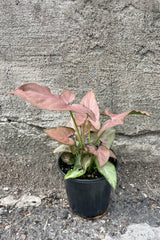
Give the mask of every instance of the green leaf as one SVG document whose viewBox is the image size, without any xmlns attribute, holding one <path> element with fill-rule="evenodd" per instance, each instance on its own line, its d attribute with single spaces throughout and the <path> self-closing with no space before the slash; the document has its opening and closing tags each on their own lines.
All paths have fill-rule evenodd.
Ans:
<svg viewBox="0 0 160 240">
<path fill-rule="evenodd" d="M 71 169 L 73 170 L 69 170 L 65 176 L 64 179 L 75 178 L 76 178 L 83 175 L 85 172 L 85 170 L 83 169 Z"/>
<path fill-rule="evenodd" d="M 108 161 L 104 166 L 100 168 L 97 161 L 96 162 L 96 163 L 98 170 L 106 179 L 115 191 L 116 188 L 117 178 L 116 170 L 114 164 L 112 164 L 112 163 Z"/>
<path fill-rule="evenodd" d="M 127 115 L 131 115 L 135 114 L 139 115 L 143 115 L 151 117 L 148 112 L 142 111 L 138 111 L 134 110 L 132 111 Z"/>
<path fill-rule="evenodd" d="M 82 166 L 86 173 L 87 168 L 91 165 L 92 161 L 92 156 L 91 156 L 89 154 L 85 155 L 82 159 Z"/>
<path fill-rule="evenodd" d="M 113 128 L 109 129 L 107 129 L 103 134 L 103 135 L 100 140 L 101 140 L 102 144 L 107 148 L 110 149 L 111 146 L 114 140 L 115 136 L 115 132 L 117 131 Z"/>
<path fill-rule="evenodd" d="M 74 163 L 74 168 L 68 171 L 64 178 L 64 179 L 75 178 L 76 178 L 83 175 L 85 172 L 86 171 L 82 168 L 81 161 L 81 154 L 80 154 L 76 156 L 75 165 Z"/>
<path fill-rule="evenodd" d="M 65 174 L 65 179 L 74 178 L 80 177 L 81 176 L 85 174 L 87 169 L 91 164 L 92 160 L 92 157 L 91 156 L 87 154 L 88 155 L 84 155 L 81 159 L 81 155 L 78 155 L 76 159 L 76 161 L 73 169 L 68 171 L 66 175 Z"/>
<path fill-rule="evenodd" d="M 81 161 L 81 154 L 78 154 L 76 157 L 74 167 L 75 169 L 79 169 L 82 168 Z"/>
</svg>

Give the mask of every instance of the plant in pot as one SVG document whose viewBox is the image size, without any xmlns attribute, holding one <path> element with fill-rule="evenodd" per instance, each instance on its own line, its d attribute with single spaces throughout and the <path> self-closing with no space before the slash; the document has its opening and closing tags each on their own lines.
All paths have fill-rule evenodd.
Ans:
<svg viewBox="0 0 160 240">
<path fill-rule="evenodd" d="M 64 90 L 61 95 L 52 94 L 49 88 L 35 83 L 29 83 L 23 85 L 16 90 L 9 92 L 22 98 L 38 108 L 53 111 L 69 111 L 71 119 L 65 126 L 55 127 L 45 130 L 45 133 L 55 140 L 62 144 L 54 150 L 54 154 L 62 152 L 58 160 L 58 169 L 64 177 L 69 203 L 72 210 L 77 214 L 83 217 L 89 218 L 93 218 L 101 216 L 107 211 L 110 196 L 111 188 L 115 189 L 117 180 L 116 167 L 117 169 L 117 159 L 111 148 L 115 135 L 115 130 L 113 127 L 124 123 L 124 118 L 128 115 L 136 114 L 150 116 L 146 111 L 128 111 L 118 114 L 114 114 L 106 110 L 102 111 L 101 114 L 106 118 L 102 125 L 100 123 L 100 113 L 98 104 L 93 91 L 88 92 L 82 99 L 79 104 L 71 104 L 75 98 L 75 94 L 69 90 Z"/>
</svg>

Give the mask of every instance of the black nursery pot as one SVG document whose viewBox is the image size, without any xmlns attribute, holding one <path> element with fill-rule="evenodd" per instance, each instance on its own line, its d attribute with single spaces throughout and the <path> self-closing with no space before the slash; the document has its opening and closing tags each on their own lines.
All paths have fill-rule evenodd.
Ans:
<svg viewBox="0 0 160 240">
<path fill-rule="evenodd" d="M 111 190 L 111 186 L 110 185 L 103 176 L 97 179 L 83 179 L 73 178 L 65 180 L 65 185 L 68 198 L 70 206 L 73 212 L 82 217 L 87 218 L 97 218 L 102 216 L 106 213 L 108 208 Z M 61 157 L 59 157 L 58 162 L 58 169 L 64 178 L 65 174 L 61 169 L 61 161 L 62 163 Z M 116 164 L 114 165 L 117 165 L 117 161 Z"/>
</svg>

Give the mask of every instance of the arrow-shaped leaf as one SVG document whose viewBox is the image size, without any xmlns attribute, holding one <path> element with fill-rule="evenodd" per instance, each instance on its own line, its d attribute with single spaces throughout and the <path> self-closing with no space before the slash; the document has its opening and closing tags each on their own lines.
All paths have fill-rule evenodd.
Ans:
<svg viewBox="0 0 160 240">
<path fill-rule="evenodd" d="M 80 103 L 80 104 L 89 109 L 94 113 L 95 117 L 94 121 L 89 117 L 87 120 L 91 122 L 91 128 L 92 126 L 96 129 L 99 129 L 100 128 L 99 115 L 100 115 L 99 113 L 99 109 L 98 104 L 96 100 L 95 95 L 93 91 L 91 91 L 87 93 L 82 99 Z M 86 114 L 82 114 L 77 112 L 75 116 L 75 119 L 78 126 L 84 125 L 82 124 L 85 122 L 86 118 Z"/>
<path fill-rule="evenodd" d="M 51 111 L 72 111 L 80 113 L 89 115 L 94 122 L 96 120 L 93 112 L 88 108 L 80 104 L 75 104 L 71 105 L 67 104 L 71 102 L 75 99 L 75 94 L 71 91 L 70 90 L 66 90 L 62 92 L 62 95 L 52 94 L 49 88 L 47 87 L 41 86 L 35 83 L 29 83 L 23 85 L 16 90 L 14 91 L 9 92 L 9 93 L 14 94 L 18 96 L 27 101 L 33 105 L 41 109 L 43 109 Z"/>
<path fill-rule="evenodd" d="M 57 141 L 66 145 L 74 145 L 75 143 L 73 139 L 69 137 L 73 135 L 75 131 L 74 130 L 74 129 L 66 127 L 55 127 L 57 128 L 53 128 L 45 130 L 45 133 L 53 139 Z"/>
<path fill-rule="evenodd" d="M 98 137 L 99 136 L 106 130 L 115 126 L 124 124 L 124 120 L 127 115 L 135 114 L 142 115 L 150 116 L 148 112 L 144 111 L 138 111 L 134 110 L 132 111 L 128 111 L 118 114 L 114 114 L 108 111 L 109 110 L 105 110 L 100 114 L 108 116 L 112 119 L 110 119 L 104 122 L 104 125 L 103 123 L 102 127 L 98 133 Z"/>
</svg>

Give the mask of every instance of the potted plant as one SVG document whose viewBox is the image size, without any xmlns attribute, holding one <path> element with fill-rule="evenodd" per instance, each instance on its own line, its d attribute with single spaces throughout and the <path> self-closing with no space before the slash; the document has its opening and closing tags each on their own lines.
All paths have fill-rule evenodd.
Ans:
<svg viewBox="0 0 160 240">
<path fill-rule="evenodd" d="M 92 218 L 102 216 L 106 211 L 108 207 L 111 188 L 116 189 L 117 176 L 116 174 L 117 162 L 116 157 L 111 148 L 115 135 L 115 129 L 112 128 L 125 122 L 123 121 L 127 115 L 137 114 L 150 116 L 146 111 L 128 111 L 118 114 L 114 114 L 106 110 L 102 111 L 101 114 L 106 118 L 102 125 L 100 123 L 100 111 L 93 91 L 88 92 L 82 99 L 79 104 L 71 104 L 75 98 L 75 94 L 69 90 L 64 90 L 61 95 L 52 94 L 49 88 L 33 83 L 29 83 L 23 85 L 16 90 L 9 92 L 24 99 L 33 105 L 39 108 L 51 111 L 69 111 L 71 119 L 65 126 L 55 127 L 45 130 L 45 133 L 53 139 L 61 143 L 59 147 L 54 150 L 54 153 L 62 153 L 58 160 L 58 166 L 59 170 L 64 177 L 68 197 L 70 205 L 73 211 L 83 217 Z"/>
</svg>

